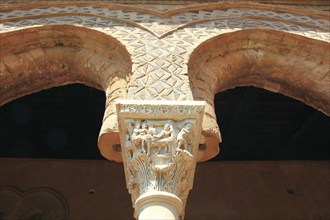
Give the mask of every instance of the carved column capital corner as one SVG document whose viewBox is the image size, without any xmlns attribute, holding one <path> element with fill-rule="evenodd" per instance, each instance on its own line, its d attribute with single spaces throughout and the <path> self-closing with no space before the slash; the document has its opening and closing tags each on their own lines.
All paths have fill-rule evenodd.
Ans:
<svg viewBox="0 0 330 220">
<path fill-rule="evenodd" d="M 135 207 L 135 217 L 138 218 L 144 211 L 148 205 L 148 207 L 161 204 L 162 207 L 168 207 L 169 213 L 177 213 L 177 217 L 183 218 L 185 205 L 188 194 L 192 187 L 199 145 L 205 102 L 201 101 L 153 101 L 119 100 L 116 104 L 123 159 L 127 186 L 128 190 L 132 197 L 133 206 Z"/>
</svg>

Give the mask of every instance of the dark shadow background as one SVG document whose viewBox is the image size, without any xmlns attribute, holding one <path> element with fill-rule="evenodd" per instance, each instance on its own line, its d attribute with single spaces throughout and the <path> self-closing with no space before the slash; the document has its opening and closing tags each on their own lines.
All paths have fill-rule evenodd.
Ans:
<svg viewBox="0 0 330 220">
<path fill-rule="evenodd" d="M 220 146 L 222 151 L 212 161 L 276 160 L 330 160 L 330 117 L 298 101 L 282 95 L 253 87 L 240 87 L 219 93 L 215 98 L 215 106 L 223 141 Z M 79 84 L 74 84 L 50 89 L 20 98 L 0 107 L 0 157 L 31 158 L 93 159 L 100 160 L 105 159 L 100 155 L 97 145 L 98 134 L 101 127 L 105 103 L 105 96 L 104 92 Z"/>
</svg>

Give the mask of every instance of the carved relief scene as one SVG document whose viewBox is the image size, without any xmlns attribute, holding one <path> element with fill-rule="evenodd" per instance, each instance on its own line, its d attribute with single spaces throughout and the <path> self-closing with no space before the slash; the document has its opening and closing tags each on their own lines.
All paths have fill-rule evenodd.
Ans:
<svg viewBox="0 0 330 220">
<path fill-rule="evenodd" d="M 121 137 L 121 146 L 125 169 L 127 187 L 132 197 L 133 207 L 139 197 L 145 194 L 159 192 L 166 192 L 176 195 L 184 205 L 189 191 L 192 187 L 192 181 L 194 177 L 194 170 L 196 165 L 202 125 L 202 119 L 205 103 L 196 101 L 192 102 L 178 102 L 121 100 L 117 105 L 117 112 Z"/>
<path fill-rule="evenodd" d="M 123 157 L 126 158 L 126 166 L 128 170 L 128 189 L 132 196 L 133 205 L 140 195 L 147 193 L 151 193 L 156 191 L 160 191 L 172 193 L 179 197 L 182 201 L 186 200 L 189 191 L 191 187 L 191 180 L 194 174 L 188 171 L 195 167 L 193 154 L 196 154 L 197 148 L 193 148 L 196 129 L 196 119 L 187 119 L 178 121 L 172 120 L 153 120 L 131 119 L 126 119 L 124 124 L 126 129 L 123 153 Z"/>
<path fill-rule="evenodd" d="M 126 129 L 125 140 L 125 150 L 128 156 L 132 159 L 142 153 L 146 154 L 155 160 L 157 166 L 163 161 L 168 164 L 173 156 L 178 152 L 183 150 L 192 155 L 193 125 L 197 121 L 193 119 L 188 119 L 180 121 L 164 120 L 150 120 L 130 119 L 126 119 L 125 122 Z"/>
</svg>

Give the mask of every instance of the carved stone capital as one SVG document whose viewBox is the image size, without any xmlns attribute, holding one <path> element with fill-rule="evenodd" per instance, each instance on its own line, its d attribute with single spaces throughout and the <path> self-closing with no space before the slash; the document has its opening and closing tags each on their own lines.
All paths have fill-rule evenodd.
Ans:
<svg viewBox="0 0 330 220">
<path fill-rule="evenodd" d="M 188 194 L 192 187 L 197 158 L 200 135 L 205 102 L 201 101 L 146 101 L 122 100 L 116 103 L 120 134 L 122 155 L 124 163 L 125 173 L 127 186 L 132 198 L 136 218 L 142 214 L 147 207 L 153 207 L 157 204 L 163 204 L 162 207 L 168 207 L 169 213 L 177 213 L 177 217 L 183 218 L 185 205 Z"/>
</svg>

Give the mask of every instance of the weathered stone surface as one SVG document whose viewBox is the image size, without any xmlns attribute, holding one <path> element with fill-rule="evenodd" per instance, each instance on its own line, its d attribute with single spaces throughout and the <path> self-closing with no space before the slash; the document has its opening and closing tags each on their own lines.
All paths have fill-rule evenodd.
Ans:
<svg viewBox="0 0 330 220">
<path fill-rule="evenodd" d="M 221 137 L 213 103 L 214 95 L 221 91 L 239 86 L 255 86 L 286 95 L 302 101 L 325 113 L 330 115 L 329 5 L 323 1 L 309 1 L 287 5 L 281 0 L 274 0 L 269 5 L 258 1 L 238 2 L 209 2 L 188 4 L 184 1 L 170 4 L 157 1 L 145 1 L 138 3 L 134 1 L 117 2 L 93 1 L 50 1 L 1 1 L 0 105 L 18 97 L 52 87 L 72 83 L 82 83 L 103 90 L 106 94 L 106 103 L 103 123 L 98 142 L 101 154 L 108 159 L 124 163 L 127 184 L 135 208 L 135 218 L 183 218 L 187 196 L 192 186 L 196 162 L 208 160 L 218 154 Z M 116 100 L 124 100 L 117 104 L 116 114 Z"/>
<path fill-rule="evenodd" d="M 191 57 L 190 64 L 191 82 L 195 99 L 202 100 L 210 99 L 215 93 L 239 86 L 247 86 L 252 85 L 266 89 L 274 92 L 278 92 L 299 100 L 329 115 L 330 113 L 330 89 L 329 84 L 324 77 L 329 74 L 330 58 L 329 44 L 321 41 L 315 41 L 310 39 L 272 31 L 267 31 L 254 30 L 233 33 L 217 37 L 208 41 L 195 50 Z M 215 115 L 210 107 L 206 112 L 213 116 Z"/>
<path fill-rule="evenodd" d="M 171 219 L 182 219 L 184 214 L 184 209 L 188 194 L 192 187 L 199 146 L 201 130 L 201 126 L 205 103 L 196 101 L 187 101 L 183 102 L 173 101 L 146 101 L 122 100 L 117 102 L 117 111 L 121 143 L 121 148 L 125 171 L 127 188 L 132 197 L 133 206 L 135 207 L 135 217 L 140 219 L 149 218 L 150 215 L 154 216 L 156 208 L 164 208 L 164 215 L 160 215 L 160 219 L 166 215 Z M 165 208 L 169 206 L 173 208 Z"/>
<path fill-rule="evenodd" d="M 280 1 L 272 1 L 270 5 L 251 0 L 243 3 L 211 2 L 188 4 L 184 2 L 164 5 L 150 1 L 141 3 L 127 4 L 99 1 L 79 1 L 61 2 L 25 1 L 1 1 L 1 44 L 0 103 L 4 103 L 24 95 L 54 86 L 72 83 L 83 83 L 106 91 L 107 103 L 103 125 L 100 132 L 99 147 L 104 157 L 117 161 L 122 161 L 120 152 L 113 147 L 119 144 L 118 128 L 114 105 L 115 99 L 156 100 L 203 100 L 207 102 L 202 131 L 201 146 L 198 157 L 198 161 L 205 161 L 215 156 L 219 151 L 218 145 L 221 139 L 213 108 L 214 93 L 238 86 L 252 85 L 288 95 L 329 114 L 329 45 L 329 6 L 323 1 L 306 1 L 287 5 Z"/>
</svg>

